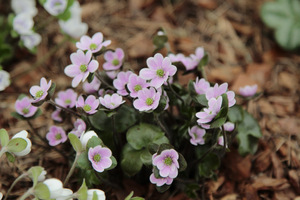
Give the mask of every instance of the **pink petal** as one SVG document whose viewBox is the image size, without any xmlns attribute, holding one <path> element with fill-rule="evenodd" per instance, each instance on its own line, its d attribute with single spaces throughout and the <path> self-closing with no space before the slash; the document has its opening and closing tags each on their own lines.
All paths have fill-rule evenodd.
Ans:
<svg viewBox="0 0 300 200">
<path fill-rule="evenodd" d="M 88 67 L 88 71 L 90 72 L 94 72 L 98 69 L 99 63 L 97 62 L 99 61 L 93 60 L 89 63 Z"/>
<path fill-rule="evenodd" d="M 112 61 L 114 58 L 114 53 L 111 51 L 107 51 L 104 55 L 104 59 L 107 61 Z"/>
<path fill-rule="evenodd" d="M 146 62 L 148 67 L 153 70 L 157 70 L 159 66 L 160 65 L 157 65 L 154 58 L 152 57 L 151 57 L 147 59 Z"/>
<path fill-rule="evenodd" d="M 152 70 L 147 68 L 144 68 L 140 70 L 139 76 L 144 79 L 147 80 L 152 79 L 157 76 L 156 75 L 155 71 Z"/>
</svg>

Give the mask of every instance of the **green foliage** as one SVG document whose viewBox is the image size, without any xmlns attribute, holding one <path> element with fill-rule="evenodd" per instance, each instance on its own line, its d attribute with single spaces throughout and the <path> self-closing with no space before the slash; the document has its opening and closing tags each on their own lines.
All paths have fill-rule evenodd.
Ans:
<svg viewBox="0 0 300 200">
<path fill-rule="evenodd" d="M 9 152 L 16 153 L 23 151 L 27 146 L 27 141 L 25 139 L 21 138 L 14 138 L 10 140 L 7 145 L 7 149 Z"/>
<path fill-rule="evenodd" d="M 112 122 L 112 118 L 107 116 L 107 114 L 102 110 L 100 110 L 95 114 L 89 117 L 91 123 L 93 127 L 99 130 L 103 131 L 110 132 L 114 129 L 116 133 L 121 133 L 125 131 L 130 127 L 134 125 L 137 121 L 136 111 L 131 107 L 125 104 L 123 104 L 117 111 L 117 113 L 113 116 L 111 116 L 115 118 Z M 114 122 L 114 125 L 111 123 Z"/>
<path fill-rule="evenodd" d="M 86 152 L 82 152 L 79 156 L 77 163 L 78 167 L 80 167 L 80 168 L 85 170 L 92 169 L 93 169 L 88 158 L 88 153 Z"/>
<path fill-rule="evenodd" d="M 15 159 L 14 155 L 9 152 L 7 152 L 5 153 L 7 158 L 9 162 L 13 163 L 15 160 Z"/>
<path fill-rule="evenodd" d="M 87 196 L 87 191 L 88 189 L 86 185 L 85 180 L 83 180 L 83 182 L 81 186 L 77 192 L 77 196 L 78 194 L 77 199 L 80 200 L 86 200 L 88 195 Z"/>
<path fill-rule="evenodd" d="M 144 200 L 144 198 L 138 197 L 132 197 L 134 193 L 133 191 L 123 200 Z"/>
<path fill-rule="evenodd" d="M 72 146 L 74 150 L 78 153 L 83 151 L 83 148 L 81 142 L 77 136 L 74 134 L 70 133 L 69 132 L 68 137 Z"/>
<path fill-rule="evenodd" d="M 226 92 L 225 94 L 222 94 L 222 103 L 221 110 L 219 112 L 213 120 L 214 121 L 210 122 L 210 128 L 216 128 L 220 127 L 225 123 L 227 119 L 228 109 L 228 100 Z"/>
<path fill-rule="evenodd" d="M 218 169 L 220 165 L 220 160 L 218 156 L 212 153 L 211 153 L 204 157 L 204 159 L 198 165 L 198 173 L 200 177 L 210 178 L 214 175 L 214 171 Z"/>
<path fill-rule="evenodd" d="M 34 195 L 38 197 L 38 198 L 43 200 L 44 198 L 45 200 L 50 198 L 50 193 L 49 189 L 45 184 L 41 183 L 37 183 L 37 184 L 34 188 Z"/>
<path fill-rule="evenodd" d="M 74 2 L 74 0 L 68 0 L 67 5 L 65 11 L 57 16 L 57 18 L 61 20 L 66 21 L 69 19 L 70 19 L 71 15 L 70 8 L 73 4 Z"/>
<path fill-rule="evenodd" d="M 237 126 L 238 133 L 237 135 L 237 139 L 239 143 L 239 148 L 238 150 L 241 155 L 245 155 L 249 153 L 253 154 L 257 151 L 258 141 L 259 139 L 262 135 L 260 128 L 257 122 L 247 111 L 243 110 L 243 119 Z"/>
<path fill-rule="evenodd" d="M 44 169 L 43 167 L 37 166 L 33 166 L 35 167 L 31 167 L 28 171 L 29 176 L 33 181 L 33 187 L 35 187 L 38 182 L 38 178 Z"/>
<path fill-rule="evenodd" d="M 163 132 L 157 127 L 150 124 L 142 123 L 140 124 L 130 128 L 127 132 L 126 137 L 128 142 L 134 149 L 139 150 L 143 148 L 148 146 L 148 144 L 153 143 L 160 144 L 164 143 L 168 143 L 168 139 L 165 137 Z"/>
<path fill-rule="evenodd" d="M 261 17 L 264 23 L 271 28 L 275 29 L 275 38 L 278 44 L 282 47 L 287 50 L 293 50 L 300 47 L 300 2 L 299 0 L 277 0 L 274 2 L 268 2 L 264 4 L 261 8 Z"/>
<path fill-rule="evenodd" d="M 0 128 L 0 139 L 2 148 L 6 146 L 9 142 L 9 138 L 8 134 L 6 130 L 2 128 L 1 130 Z"/>
<path fill-rule="evenodd" d="M 154 36 L 152 41 L 156 48 L 154 51 L 155 52 L 156 52 L 164 48 L 166 43 L 168 42 L 168 38 L 167 35 L 164 34 L 160 35 L 158 35 L 158 34 Z M 163 33 L 165 32 L 161 29 L 160 31 Z"/>
<path fill-rule="evenodd" d="M 143 163 L 140 158 L 142 151 L 143 150 L 136 150 L 133 148 L 128 144 L 126 144 L 123 148 L 122 152 L 122 156 L 121 165 L 122 169 L 127 176 L 132 176 L 138 173 L 141 169 L 143 165 Z"/>
</svg>

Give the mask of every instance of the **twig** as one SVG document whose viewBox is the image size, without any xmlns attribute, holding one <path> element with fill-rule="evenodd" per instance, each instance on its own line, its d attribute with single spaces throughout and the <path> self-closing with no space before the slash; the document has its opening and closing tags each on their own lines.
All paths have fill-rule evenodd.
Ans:
<svg viewBox="0 0 300 200">
<path fill-rule="evenodd" d="M 104 78 L 102 77 L 98 71 L 95 72 L 96 77 L 100 80 L 100 82 L 104 84 L 105 86 L 114 91 L 116 91 L 116 89 L 110 85 L 110 84 L 106 82 Z"/>
<path fill-rule="evenodd" d="M 185 105 L 185 101 L 182 99 L 180 95 L 176 93 L 169 82 L 168 80 L 168 87 L 175 96 L 181 101 L 183 105 Z"/>
<path fill-rule="evenodd" d="M 74 111 L 68 108 L 66 108 L 60 105 L 55 103 L 51 98 L 50 100 L 47 101 L 52 105 L 56 107 L 58 107 L 63 110 L 72 114 L 75 115 L 75 116 L 80 118 L 81 116 L 81 115 Z"/>
<path fill-rule="evenodd" d="M 169 139 L 170 141 L 171 139 L 171 135 L 168 130 L 160 120 L 159 118 L 159 114 L 155 113 L 154 112 L 154 116 L 155 120 L 158 124 L 163 130 L 166 134 Z"/>
<path fill-rule="evenodd" d="M 68 173 L 63 185 L 65 187 L 69 180 L 71 176 L 74 172 L 76 165 L 80 155 L 81 155 L 81 152 L 77 152 L 76 155 L 75 159 L 69 172 L 70 173 Z"/>
</svg>

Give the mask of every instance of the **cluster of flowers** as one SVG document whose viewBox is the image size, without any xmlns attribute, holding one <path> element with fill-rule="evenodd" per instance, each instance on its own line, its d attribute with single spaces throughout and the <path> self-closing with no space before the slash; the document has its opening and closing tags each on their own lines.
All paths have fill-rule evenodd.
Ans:
<svg viewBox="0 0 300 200">
<path fill-rule="evenodd" d="M 43 5 L 45 9 L 51 15 L 59 18 L 59 24 L 62 30 L 68 35 L 69 35 L 74 38 L 78 38 L 86 33 L 88 29 L 88 25 L 87 24 L 82 22 L 81 17 L 81 8 L 79 2 L 75 0 L 72 5 L 68 5 L 69 0 L 46 0 L 44 4 Z M 67 12 L 70 12 L 70 16 L 68 19 L 62 18 L 60 16 Z"/>
<path fill-rule="evenodd" d="M 34 23 L 33 19 L 37 14 L 36 1 L 34 0 L 25 0 L 21 1 L 17 0 L 11 0 L 11 5 L 12 9 L 16 15 L 13 20 L 13 27 L 14 31 L 16 31 L 24 45 L 24 46 L 30 50 L 31 50 L 38 45 L 41 41 L 41 36 L 33 30 Z"/>
</svg>

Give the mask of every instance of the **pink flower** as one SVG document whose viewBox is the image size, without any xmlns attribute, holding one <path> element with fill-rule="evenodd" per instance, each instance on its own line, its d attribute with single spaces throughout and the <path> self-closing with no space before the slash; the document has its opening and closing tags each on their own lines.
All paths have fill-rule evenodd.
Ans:
<svg viewBox="0 0 300 200">
<path fill-rule="evenodd" d="M 189 127 L 188 130 L 189 134 L 191 137 L 190 141 L 191 143 L 192 144 L 196 146 L 199 144 L 201 144 L 201 145 L 205 143 L 205 142 L 204 138 L 203 138 L 206 132 L 205 129 L 199 128 L 198 126 L 194 126 L 190 129 Z"/>
<path fill-rule="evenodd" d="M 93 148 L 90 148 L 88 152 L 88 158 L 92 164 L 93 168 L 98 172 L 103 172 L 105 168 L 106 169 L 109 168 L 112 164 L 112 160 L 109 158 L 113 155 L 112 154 L 111 150 L 105 147 L 101 147 L 100 145 Z"/>
<path fill-rule="evenodd" d="M 114 51 L 116 52 L 110 51 L 105 52 L 104 57 L 105 61 L 106 61 L 103 65 L 103 69 L 106 70 L 117 70 L 122 66 L 124 57 L 124 51 L 120 48 L 118 48 Z"/>
<path fill-rule="evenodd" d="M 77 93 L 72 89 L 67 89 L 66 91 L 62 91 L 58 92 L 58 98 L 55 99 L 55 102 L 59 105 L 66 108 L 72 108 L 76 105 Z"/>
<path fill-rule="evenodd" d="M 93 34 L 92 38 L 89 37 L 85 35 L 80 38 L 80 42 L 78 42 L 76 43 L 76 47 L 84 51 L 85 50 L 89 50 L 93 53 L 99 52 L 103 47 L 106 47 L 111 44 L 111 40 L 109 40 L 103 41 L 103 34 L 100 32 Z"/>
<path fill-rule="evenodd" d="M 159 187 L 165 184 L 170 185 L 172 184 L 173 180 L 173 178 L 167 177 L 156 178 L 154 175 L 154 174 L 153 172 L 150 176 L 150 182 L 153 184 L 155 184 Z"/>
<path fill-rule="evenodd" d="M 224 128 L 224 130 L 230 132 L 234 130 L 235 126 L 235 124 L 231 122 L 227 122 L 223 124 Z"/>
<path fill-rule="evenodd" d="M 64 71 L 67 76 L 72 77 L 73 77 L 72 86 L 73 87 L 77 87 L 81 80 L 83 83 L 89 75 L 89 74 L 94 72 L 98 69 L 99 63 L 95 60 L 91 60 L 92 56 L 92 53 L 89 49 L 86 53 L 86 54 L 82 51 L 78 49 L 76 53 L 72 53 L 70 57 L 71 58 L 72 64 L 68 65 L 65 69 Z"/>
<path fill-rule="evenodd" d="M 74 123 L 74 127 L 71 131 L 71 133 L 72 133 L 79 137 L 83 134 L 81 133 L 84 133 L 86 129 L 86 125 L 84 121 L 83 120 L 79 118 L 80 119 L 77 119 Z"/>
<path fill-rule="evenodd" d="M 47 81 L 43 76 L 40 81 L 40 86 L 32 86 L 30 89 L 30 93 L 34 99 L 33 103 L 35 103 L 45 99 L 48 94 L 48 90 L 50 89 L 52 83 L 51 79 L 48 84 Z"/>
<path fill-rule="evenodd" d="M 88 94 L 94 93 L 98 91 L 101 85 L 101 83 L 98 78 L 94 77 L 92 81 L 90 83 L 86 81 L 83 84 L 83 89 L 86 93 L 90 93 Z"/>
<path fill-rule="evenodd" d="M 61 110 L 62 109 L 58 108 L 56 110 L 52 112 L 51 117 L 54 121 L 61 122 L 63 121 L 62 117 L 60 116 L 61 112 Z"/>
<path fill-rule="evenodd" d="M 97 112 L 97 110 L 95 109 L 97 109 L 99 105 L 99 101 L 95 96 L 91 95 L 89 95 L 86 99 L 85 101 L 83 97 L 84 96 L 79 96 L 78 101 L 77 99 L 76 106 L 77 108 L 81 107 L 85 112 L 89 114 L 93 114 Z"/>
<path fill-rule="evenodd" d="M 217 141 L 218 145 L 223 146 L 224 146 L 224 137 L 222 136 L 221 135 L 218 139 L 218 143 Z M 227 143 L 226 145 L 226 149 L 228 147 Z"/>
<path fill-rule="evenodd" d="M 129 95 L 128 94 L 128 93 L 125 87 L 126 87 L 127 84 L 129 80 L 129 76 L 134 73 L 130 71 L 125 72 L 121 71 L 123 72 L 118 73 L 117 77 L 118 78 L 113 81 L 113 83 L 114 87 L 118 90 L 117 93 L 123 96 Z"/>
<path fill-rule="evenodd" d="M 195 91 L 200 95 L 201 94 L 205 94 L 206 92 L 210 87 L 209 81 L 208 83 L 204 78 L 201 78 L 200 81 L 198 77 L 197 76 L 196 81 L 194 84 Z"/>
<path fill-rule="evenodd" d="M 55 146 L 61 143 L 64 143 L 67 139 L 66 133 L 65 132 L 61 127 L 57 126 L 51 126 L 49 131 L 46 136 L 47 140 L 48 140 L 50 145 L 53 146 Z"/>
<path fill-rule="evenodd" d="M 143 90 L 141 89 L 146 88 L 150 85 L 145 81 L 147 80 L 143 79 L 135 74 L 131 74 L 129 78 L 129 80 L 127 86 L 127 87 L 130 92 L 130 96 L 134 98 L 136 98 L 138 95 L 138 91 Z"/>
<path fill-rule="evenodd" d="M 229 107 L 232 107 L 236 102 L 235 97 L 235 93 L 232 91 L 227 91 L 228 85 L 227 83 L 224 83 L 219 86 L 217 83 L 214 85 L 215 86 L 208 89 L 207 90 L 205 94 L 206 94 L 206 99 L 209 100 L 212 98 L 217 98 L 223 94 L 226 93 L 227 95 Z"/>
<path fill-rule="evenodd" d="M 247 85 L 243 87 L 240 87 L 239 90 L 240 95 L 245 96 L 243 97 L 248 97 L 252 96 L 256 93 L 257 89 L 257 85 L 256 84 L 251 86 Z"/>
<path fill-rule="evenodd" d="M 154 88 L 151 87 L 150 89 L 146 88 L 143 89 L 138 92 L 138 99 L 134 100 L 133 105 L 137 110 L 142 111 L 148 111 L 156 109 L 158 107 L 161 94 L 160 92 L 156 92 Z"/>
<path fill-rule="evenodd" d="M 158 88 L 164 84 L 167 80 L 167 79 L 175 74 L 177 70 L 176 66 L 172 65 L 169 57 L 163 57 L 160 53 L 156 53 L 154 56 L 147 59 L 147 66 L 150 68 L 143 68 L 140 72 L 139 76 L 144 79 L 147 80 L 151 80 L 150 85 L 156 88 Z"/>
<path fill-rule="evenodd" d="M 115 94 L 109 95 L 110 94 L 106 94 L 104 97 L 100 97 L 99 99 L 101 104 L 102 105 L 107 108 L 112 110 L 113 109 L 117 108 L 118 107 L 125 102 L 122 98 L 123 97 L 115 93 Z"/>
<path fill-rule="evenodd" d="M 32 117 L 36 112 L 38 108 L 39 107 L 32 106 L 31 102 L 33 101 L 33 100 L 26 96 L 21 99 L 19 99 L 15 102 L 15 106 L 16 112 L 24 117 Z"/>
<path fill-rule="evenodd" d="M 216 99 L 217 98 L 211 98 L 208 102 L 209 107 L 208 108 L 204 108 L 203 111 L 196 113 L 196 117 L 200 119 L 197 120 L 198 125 L 211 122 L 218 113 L 220 111 L 222 103 L 222 96 L 221 96 Z"/>
<path fill-rule="evenodd" d="M 178 154 L 174 149 L 169 149 L 162 151 L 161 154 L 157 155 L 158 154 L 154 154 L 152 158 L 152 164 L 158 168 L 159 170 L 159 174 L 161 177 L 165 177 L 176 178 L 178 174 L 179 163 L 178 162 L 179 155 Z"/>
</svg>

